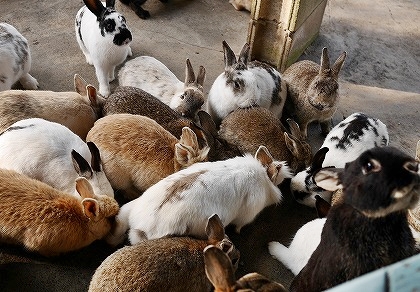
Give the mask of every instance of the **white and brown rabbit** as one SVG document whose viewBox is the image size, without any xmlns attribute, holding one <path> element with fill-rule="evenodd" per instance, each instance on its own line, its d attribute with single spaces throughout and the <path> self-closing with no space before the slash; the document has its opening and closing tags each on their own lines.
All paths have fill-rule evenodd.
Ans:
<svg viewBox="0 0 420 292">
<path fill-rule="evenodd" d="M 249 44 L 245 43 L 237 60 L 235 54 L 226 42 L 223 41 L 224 58 L 225 66 L 224 72 L 219 75 L 213 83 L 208 95 L 207 104 L 207 110 L 218 127 L 222 119 L 226 117 L 231 112 L 237 108 L 245 108 L 257 105 L 269 109 L 280 119 L 285 102 L 287 93 L 286 84 L 281 75 L 275 68 L 267 64 L 257 61 L 249 61 Z"/>
<path fill-rule="evenodd" d="M 31 54 L 27 40 L 16 28 L 9 24 L 2 22 L 0 25 L 0 91 L 9 90 L 18 80 L 24 89 L 37 89 L 39 84 L 37 80 L 29 74 L 31 67 Z"/>
<path fill-rule="evenodd" d="M 290 116 L 296 120 L 304 136 L 307 137 L 307 128 L 310 123 L 315 122 L 320 122 L 322 134 L 326 136 L 332 127 L 331 120 L 337 108 L 339 100 L 339 89 L 338 76 L 346 57 L 346 52 L 341 53 L 331 68 L 327 48 L 322 49 L 321 65 L 309 60 L 298 61 L 285 70 L 282 77 L 286 81 L 288 94 L 284 109 L 284 115 Z"/>
<path fill-rule="evenodd" d="M 99 85 L 99 93 L 106 98 L 110 93 L 110 88 L 109 83 L 115 79 L 115 67 L 124 62 L 127 57 L 133 55 L 129 45 L 132 40 L 132 35 L 127 25 L 125 17 L 114 9 L 115 0 L 106 0 L 106 8 L 100 0 L 83 0 L 86 5 L 78 10 L 75 20 L 75 28 L 76 38 L 79 45 L 86 58 L 86 62 L 94 66 Z"/>
<path fill-rule="evenodd" d="M 189 59 L 186 59 L 185 77 L 185 81 L 180 81 L 168 67 L 154 57 L 146 56 L 140 56 L 126 62 L 120 70 L 118 74 L 120 86 L 130 86 L 139 88 L 149 93 L 163 102 L 182 115 L 197 121 L 197 113 L 205 102 L 205 98 L 203 90 L 203 85 L 205 78 L 205 68 L 201 65 L 196 78 L 193 68 Z"/>
</svg>

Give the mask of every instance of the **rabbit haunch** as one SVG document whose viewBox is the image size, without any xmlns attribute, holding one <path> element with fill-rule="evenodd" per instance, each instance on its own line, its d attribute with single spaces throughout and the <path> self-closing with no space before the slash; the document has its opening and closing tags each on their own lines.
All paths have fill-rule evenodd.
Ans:
<svg viewBox="0 0 420 292">
<path fill-rule="evenodd" d="M 107 196 L 96 196 L 86 178 L 78 178 L 75 183 L 77 191 L 81 194 L 79 198 L 57 190 L 44 183 L 13 171 L 0 169 L 0 226 L 1 230 L 0 241 L 16 244 L 21 244 L 30 251 L 34 251 L 46 256 L 52 256 L 80 249 L 105 236 L 111 229 L 113 220 L 119 209 L 118 204 L 114 199 Z"/>
<path fill-rule="evenodd" d="M 182 292 L 189 291 L 211 291 L 211 284 L 206 278 L 204 267 L 203 249 L 209 245 L 215 246 L 228 257 L 231 266 L 237 267 L 239 260 L 239 252 L 225 234 L 223 225 L 216 213 L 208 219 L 205 231 L 206 239 L 197 239 L 190 237 L 168 237 L 145 241 L 132 246 L 123 247 L 105 259 L 95 272 L 90 283 L 89 292 L 104 291 L 121 291 L 121 284 L 124 283 L 124 291 L 178 291 Z"/>
<path fill-rule="evenodd" d="M 224 40 L 223 43 L 225 68 L 224 72 L 219 75 L 214 82 L 209 92 L 207 102 L 207 110 L 217 125 L 219 125 L 222 119 L 226 117 L 229 113 L 237 108 L 244 108 L 257 105 L 268 109 L 274 113 L 280 119 L 285 102 L 287 93 L 286 84 L 281 75 L 275 68 L 267 64 L 256 61 L 248 62 L 250 45 L 245 44 L 237 60 L 235 54 Z"/>
<path fill-rule="evenodd" d="M 376 147 L 362 153 L 356 160 L 346 164 L 345 169 L 335 168 L 324 168 L 315 174 L 315 181 L 320 187 L 332 191 L 343 188 L 343 201 L 333 205 L 329 211 L 321 236 L 321 241 L 306 265 L 291 283 L 291 291 L 322 291 L 371 271 L 407 258 L 415 254 L 414 241 L 407 219 L 407 210 L 414 207 L 418 201 L 420 194 L 420 171 L 419 164 L 411 157 L 392 147 Z"/>
<path fill-rule="evenodd" d="M 13 124 L 2 133 L 0 135 L 0 168 L 13 170 L 43 182 L 57 189 L 70 194 L 75 194 L 78 198 L 80 194 L 76 191 L 74 182 L 77 177 L 85 177 L 89 181 L 96 195 L 106 195 L 114 198 L 114 192 L 109 181 L 102 170 L 100 154 L 94 143 L 90 142 L 86 143 L 78 136 L 63 125 L 37 118 L 32 118 L 19 121 Z"/>
<path fill-rule="evenodd" d="M 41 118 L 53 122 L 59 123 L 65 126 L 84 140 L 89 130 L 92 128 L 95 121 L 102 116 L 102 107 L 104 99 L 97 95 L 96 90 L 92 85 L 88 85 L 79 75 L 75 74 L 74 79 L 74 87 L 76 92 L 61 92 L 30 90 L 8 90 L 0 93 L 0 132 L 4 130 L 17 121 L 30 118 Z"/>
<path fill-rule="evenodd" d="M 100 94 L 106 97 L 110 94 L 110 89 L 109 82 L 115 80 L 115 67 L 124 62 L 127 57 L 133 55 L 129 45 L 132 39 L 132 35 L 127 26 L 125 17 L 119 13 L 114 8 L 115 0 L 106 0 L 106 8 L 101 0 L 83 0 L 86 5 L 79 9 L 76 15 L 75 22 L 75 30 L 76 38 L 80 48 L 85 56 L 87 63 L 95 67 L 95 71 L 99 84 L 99 90 Z"/>
<path fill-rule="evenodd" d="M 245 225 L 253 221 L 257 214 L 266 207 L 281 202 L 281 192 L 277 186 L 286 178 L 291 178 L 289 169 L 284 162 L 274 161 L 266 148 L 262 145 L 257 151 L 254 157 L 247 153 L 244 157 L 237 157 L 222 161 L 196 163 L 163 179 L 145 191 L 142 196 L 122 206 L 121 210 L 117 218 L 117 226 L 109 238 L 109 242 L 115 244 L 122 241 L 127 229 L 129 229 L 129 239 L 132 244 L 145 240 L 163 237 L 169 235 L 188 235 L 200 237 L 206 236 L 203 232 L 208 217 L 215 213 L 219 216 L 225 226 L 231 223 L 235 225 L 237 233 Z"/>
<path fill-rule="evenodd" d="M 38 88 L 38 81 L 28 73 L 31 68 L 31 55 L 28 43 L 25 37 L 22 36 L 16 28 L 9 24 L 2 22 L 0 25 L 0 91 L 9 90 L 18 80 L 24 89 L 31 89 L 33 90 Z"/>
<path fill-rule="evenodd" d="M 144 116 L 128 114 L 114 114 L 99 119 L 88 133 L 87 140 L 95 143 L 99 149 L 102 157 L 104 171 L 114 189 L 123 190 L 128 198 L 136 198 L 145 190 L 165 177 L 196 162 L 206 161 L 209 149 L 207 145 L 200 147 L 195 133 L 188 127 L 183 128 L 181 137 L 178 139 L 153 120 Z"/>
</svg>

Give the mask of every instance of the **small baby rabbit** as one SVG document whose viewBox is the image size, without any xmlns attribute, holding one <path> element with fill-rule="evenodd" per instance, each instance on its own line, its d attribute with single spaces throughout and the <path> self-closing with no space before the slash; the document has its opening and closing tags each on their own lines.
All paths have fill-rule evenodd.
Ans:
<svg viewBox="0 0 420 292">
<path fill-rule="evenodd" d="M 126 198 L 131 199 L 138 197 L 145 190 L 167 176 L 196 162 L 206 161 L 209 149 L 207 144 L 200 148 L 195 133 L 188 127 L 183 128 L 181 137 L 178 139 L 153 120 L 145 116 L 128 114 L 116 114 L 106 116 L 98 120 L 87 136 L 87 141 L 95 142 L 101 153 L 104 171 L 114 189 L 124 190 Z"/>
<path fill-rule="evenodd" d="M 291 118 L 287 121 L 291 130 L 290 135 L 279 119 L 268 109 L 257 106 L 246 108 L 237 108 L 226 116 L 222 121 L 219 132 L 219 136 L 230 144 L 237 146 L 242 153 L 255 153 L 260 144 L 266 146 L 275 160 L 286 161 L 293 172 L 305 169 L 310 163 L 312 156 L 312 152 L 311 147 L 307 141 L 302 135 L 298 125 Z"/>
<path fill-rule="evenodd" d="M 330 201 L 332 193 L 317 186 L 313 180 L 313 174 L 323 167 L 332 166 L 340 168 L 344 167 L 346 163 L 354 160 L 364 151 L 377 146 L 387 146 L 389 142 L 389 137 L 387 128 L 385 124 L 377 118 L 372 117 L 360 112 L 352 114 L 335 126 L 329 133 L 318 151 L 314 156 L 312 161 L 312 165 L 305 170 L 298 173 L 292 178 L 290 186 L 292 194 L 298 202 L 314 208 L 315 200 L 315 195 L 319 195 L 325 200 Z"/>
<path fill-rule="evenodd" d="M 79 249 L 89 245 L 94 241 L 103 238 L 110 230 L 119 209 L 118 203 L 112 197 L 95 195 L 89 182 L 83 177 L 77 178 L 75 183 L 76 189 L 80 196 L 78 197 L 59 191 L 44 183 L 10 170 L 0 169 L 0 224 L 1 228 L 0 241 L 15 244 L 21 244 L 30 251 L 34 251 L 46 256 L 54 256 Z"/>
<path fill-rule="evenodd" d="M 140 56 L 126 62 L 119 72 L 119 86 L 131 86 L 139 88 L 149 93 L 163 102 L 179 113 L 186 117 L 196 120 L 196 114 L 201 108 L 205 101 L 203 89 L 203 85 L 205 78 L 205 69 L 201 65 L 196 79 L 190 60 L 186 59 L 185 82 L 180 81 L 165 65 L 155 58 L 148 56 Z"/>
<path fill-rule="evenodd" d="M 208 278 L 214 286 L 214 291 L 217 292 L 251 291 L 272 292 L 285 292 L 287 291 L 284 286 L 265 277 L 257 273 L 250 273 L 242 277 L 236 281 L 235 278 L 235 272 L 230 259 L 224 252 L 217 247 L 209 244 L 204 250 L 204 255 L 205 271 Z"/>
<path fill-rule="evenodd" d="M 85 177 L 92 186 L 92 188 L 97 195 L 106 195 L 114 198 L 114 192 L 109 181 L 102 170 L 99 151 L 93 142 L 87 144 L 78 136 L 63 125 L 37 118 L 32 118 L 16 122 L 0 134 L 0 168 L 11 169 L 43 182 L 59 190 L 79 197 L 79 193 L 75 190 L 75 186 L 74 182 L 77 177 Z M 91 160 L 91 165 L 87 162 Z"/>
<path fill-rule="evenodd" d="M 115 79 L 114 73 L 116 66 L 124 62 L 127 56 L 132 56 L 132 52 L 129 45 L 132 40 L 132 35 L 127 26 L 125 17 L 114 9 L 115 0 L 106 0 L 106 8 L 100 0 L 83 0 L 86 5 L 81 8 L 77 13 L 75 20 L 75 28 L 76 38 L 79 45 L 86 58 L 86 62 L 91 65 L 94 65 L 96 74 L 99 84 L 99 93 L 106 98 L 110 93 L 110 89 L 109 82 Z"/>
<path fill-rule="evenodd" d="M 26 38 L 22 36 L 16 28 L 9 24 L 2 22 L 0 25 L 0 91 L 9 90 L 18 80 L 24 89 L 37 89 L 39 84 L 37 80 L 29 74 L 31 67 L 31 55 L 28 43 Z"/>
<path fill-rule="evenodd" d="M 41 118 L 53 122 L 59 123 L 67 127 L 85 141 L 88 132 L 93 126 L 94 122 L 102 115 L 102 108 L 104 100 L 101 96 L 97 95 L 96 88 L 89 84 L 81 77 L 77 74 L 74 75 L 74 87 L 76 92 L 59 92 L 35 90 L 9 90 L 0 92 L 0 133 L 14 123 L 21 120 L 31 118 Z"/>
<path fill-rule="evenodd" d="M 225 67 L 225 71 L 218 76 L 214 82 L 208 94 L 207 106 L 207 110 L 218 127 L 222 119 L 226 117 L 231 112 L 237 108 L 244 108 L 257 105 L 269 109 L 280 119 L 285 102 L 287 93 L 286 84 L 279 72 L 273 67 L 267 64 L 256 61 L 248 62 L 250 46 L 246 43 L 243 48 L 237 61 L 235 54 L 224 40 L 223 44 Z"/>
<path fill-rule="evenodd" d="M 142 241 L 172 235 L 188 235 L 200 238 L 206 235 L 203 233 L 208 217 L 214 213 L 217 213 L 225 226 L 231 223 L 236 225 L 236 232 L 240 232 L 243 226 L 253 221 L 256 216 L 266 207 L 281 202 L 281 192 L 277 186 L 286 178 L 291 177 L 289 169 L 284 162 L 274 161 L 266 148 L 262 145 L 257 151 L 254 157 L 247 153 L 244 157 L 237 157 L 222 161 L 197 163 L 166 177 L 145 191 L 142 196 L 122 206 L 121 210 L 116 220 L 117 226 L 106 240 L 112 244 L 118 244 L 124 240 L 125 232 L 129 229 L 129 239 L 132 245 Z"/>
<path fill-rule="evenodd" d="M 151 16 L 150 15 L 149 11 L 146 10 L 141 7 L 146 1 L 147 0 L 120 0 L 121 2 L 122 3 L 129 6 L 136 14 L 138 16 L 142 19 L 147 19 Z M 164 3 L 168 2 L 168 0 L 160 0 L 160 2 Z"/>
<path fill-rule="evenodd" d="M 331 68 L 330 65 L 327 48 L 322 49 L 321 66 L 309 60 L 304 60 L 294 63 L 284 71 L 283 78 L 287 84 L 288 96 L 284 108 L 284 112 L 296 120 L 299 125 L 303 135 L 306 137 L 308 124 L 316 121 L 320 122 L 322 134 L 326 136 L 332 127 L 331 120 L 337 108 L 339 100 L 339 90 L 338 75 L 343 65 L 347 52 L 343 52 L 337 59 Z"/>
<path fill-rule="evenodd" d="M 182 292 L 189 291 L 211 291 L 212 286 L 206 277 L 204 269 L 204 260 L 203 251 L 206 246 L 211 245 L 220 250 L 229 259 L 230 265 L 237 267 L 239 260 L 239 252 L 225 234 L 223 225 L 218 216 L 215 214 L 208 219 L 205 231 L 206 239 L 197 239 L 190 237 L 168 237 L 145 241 L 132 246 L 123 247 L 105 259 L 95 272 L 91 280 L 89 288 L 89 292 L 122 291 L 178 291 Z"/>
<path fill-rule="evenodd" d="M 323 291 L 344 282 L 377 269 L 407 258 L 415 254 L 414 240 L 407 219 L 407 210 L 412 208 L 417 204 L 420 194 L 420 165 L 410 156 L 393 147 L 386 146 L 373 148 L 364 152 L 355 160 L 346 164 L 345 169 L 337 168 L 324 168 L 315 174 L 314 179 L 317 185 L 327 190 L 332 191 L 343 188 L 343 202 L 334 204 L 329 211 L 321 236 L 321 241 L 306 265 L 295 278 L 291 284 L 290 291 Z"/>
</svg>

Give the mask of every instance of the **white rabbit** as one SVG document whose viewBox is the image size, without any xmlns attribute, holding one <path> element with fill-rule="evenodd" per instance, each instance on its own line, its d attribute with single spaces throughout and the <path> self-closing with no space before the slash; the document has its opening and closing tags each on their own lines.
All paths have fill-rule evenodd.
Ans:
<svg viewBox="0 0 420 292">
<path fill-rule="evenodd" d="M 244 108 L 257 105 L 269 109 L 280 119 L 285 102 L 287 93 L 286 84 L 281 75 L 275 68 L 267 64 L 256 61 L 248 62 L 250 46 L 246 43 L 243 48 L 237 61 L 235 54 L 224 40 L 223 44 L 225 67 L 225 71 L 218 76 L 214 82 L 208 94 L 207 107 L 207 111 L 212 117 L 217 126 L 228 114 L 237 108 Z"/>
<path fill-rule="evenodd" d="M 149 56 L 140 56 L 128 61 L 127 61 L 118 73 L 120 86 L 130 86 L 139 88 L 151 94 L 184 116 L 192 119 L 196 119 L 196 114 L 201 108 L 205 101 L 203 90 L 203 85 L 205 78 L 205 69 L 201 65 L 196 79 L 190 60 L 186 58 L 185 82 L 180 81 L 161 61 Z"/>
<path fill-rule="evenodd" d="M 86 58 L 88 64 L 94 65 L 99 85 L 99 93 L 106 97 L 110 94 L 110 89 L 109 82 L 115 79 L 114 71 L 116 66 L 124 62 L 127 57 L 133 55 L 129 45 L 132 40 L 132 34 L 127 26 L 125 17 L 114 9 L 115 0 L 106 0 L 106 8 L 100 0 L 83 0 L 86 5 L 81 8 L 77 13 L 75 21 L 75 28 L 76 38 L 79 45 Z"/>
<path fill-rule="evenodd" d="M 0 91 L 8 90 L 11 89 L 12 85 L 18 81 L 20 82 L 24 89 L 37 89 L 39 84 L 37 80 L 29 74 L 31 67 L 31 55 L 27 39 L 21 35 L 17 29 L 11 25 L 6 23 L 0 23 Z"/>
<path fill-rule="evenodd" d="M 86 178 L 92 186 L 95 194 L 114 197 L 114 192 L 109 181 L 102 170 L 101 160 L 98 148 L 91 142 L 87 144 L 78 136 L 71 131 L 66 127 L 60 124 L 37 118 L 32 118 L 19 121 L 13 124 L 2 133 L 0 135 L 0 168 L 10 169 L 26 175 L 30 177 L 41 181 L 61 191 L 79 196 L 74 183 L 76 179 L 81 176 Z M 91 160 L 91 165 L 87 162 Z"/>
<path fill-rule="evenodd" d="M 386 146 L 389 142 L 389 137 L 387 127 L 379 119 L 371 117 L 363 113 L 354 113 L 338 124 L 330 131 L 320 148 L 313 158 L 312 165 L 292 178 L 290 186 L 292 193 L 297 201 L 310 207 L 314 207 L 315 201 L 315 195 L 319 195 L 326 200 L 330 200 L 332 193 L 317 186 L 313 180 L 313 173 L 323 167 L 333 166 L 339 168 L 344 167 L 346 163 L 354 160 L 363 152 L 368 149 L 378 146 Z"/>
<path fill-rule="evenodd" d="M 129 239 L 132 245 L 144 240 L 163 237 L 169 235 L 188 235 L 200 238 L 205 237 L 204 230 L 208 217 L 215 213 L 218 214 L 224 226 L 231 223 L 235 225 L 237 233 L 245 225 L 253 221 L 259 212 L 271 204 L 279 203 L 281 199 L 281 192 L 277 186 L 286 178 L 291 177 L 288 166 L 283 162 L 274 161 L 266 148 L 262 145 L 257 151 L 254 157 L 247 153 L 244 157 L 237 157 L 222 161 L 196 163 L 163 179 L 145 191 L 142 196 L 122 206 L 121 210 L 116 219 L 116 228 L 106 240 L 112 244 L 119 244 L 124 238 L 125 232 L 129 229 Z"/>
</svg>

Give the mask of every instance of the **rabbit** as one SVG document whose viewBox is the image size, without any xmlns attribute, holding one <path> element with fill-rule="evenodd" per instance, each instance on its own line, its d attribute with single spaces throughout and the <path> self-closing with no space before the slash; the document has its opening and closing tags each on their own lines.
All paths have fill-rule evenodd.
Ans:
<svg viewBox="0 0 420 292">
<path fill-rule="evenodd" d="M 99 149 L 102 157 L 104 171 L 114 189 L 123 190 L 125 198 L 132 199 L 137 197 L 145 190 L 167 176 L 197 162 L 206 161 L 209 149 L 207 145 L 200 147 L 195 134 L 190 128 L 184 126 L 180 140 L 167 131 L 155 121 L 145 116 L 126 114 L 114 114 L 99 119 L 87 135 L 87 140 L 95 143 Z"/>
<path fill-rule="evenodd" d="M 23 88 L 33 90 L 37 89 L 39 85 L 38 81 L 28 73 L 31 69 L 31 54 L 27 39 L 13 26 L 4 22 L 0 22 L 0 91 L 10 90 L 15 83 L 19 81 Z"/>
<path fill-rule="evenodd" d="M 214 291 L 217 292 L 251 291 L 272 292 L 285 292 L 287 291 L 282 284 L 272 281 L 265 277 L 257 273 L 250 273 L 245 275 L 239 279 L 235 281 L 235 271 L 230 259 L 221 249 L 213 245 L 209 245 L 203 250 L 204 256 L 205 271 L 208 278 L 214 286 Z"/>
<path fill-rule="evenodd" d="M 244 10 L 251 11 L 251 8 L 252 0 L 229 0 L 229 3 L 233 5 L 236 10 L 241 11 L 239 10 Z"/>
<path fill-rule="evenodd" d="M 114 192 L 109 181 L 102 170 L 100 154 L 95 144 L 91 142 L 86 143 L 78 136 L 63 125 L 37 118 L 32 118 L 19 121 L 13 124 L 2 133 L 0 135 L 0 168 L 10 169 L 26 175 L 32 178 L 37 179 L 59 190 L 79 197 L 79 194 L 75 188 L 74 180 L 78 177 L 85 177 L 89 182 L 96 195 L 106 195 L 114 198 Z M 91 165 L 87 162 L 91 160 Z"/>
<path fill-rule="evenodd" d="M 292 178 L 290 186 L 292 194 L 299 203 L 306 205 L 310 207 L 314 207 L 315 201 L 315 195 L 319 195 L 326 200 L 330 201 L 332 193 L 317 186 L 313 180 L 313 174 L 322 167 L 333 166 L 339 168 L 344 167 L 346 163 L 355 159 L 364 151 L 377 146 L 387 146 L 389 143 L 389 136 L 387 126 L 380 120 L 361 112 L 357 112 L 352 114 L 335 126 L 328 134 L 320 148 L 314 156 L 311 165 L 305 170 L 298 173 Z"/>
<path fill-rule="evenodd" d="M 188 127 L 193 130 L 197 137 L 200 147 L 202 147 L 207 144 L 210 148 L 208 154 L 208 160 L 213 161 L 222 160 L 240 155 L 239 150 L 234 145 L 230 145 L 218 137 L 217 131 L 213 121 L 209 115 L 203 111 L 199 111 L 197 114 L 200 124 L 200 126 L 192 120 L 185 117 L 175 111 L 158 99 L 141 89 L 128 86 L 118 86 L 115 90 L 106 100 L 103 109 L 103 114 L 106 115 L 122 113 L 136 114 L 146 116 L 154 120 L 174 136 L 178 138 L 181 136 L 183 127 Z"/>
<path fill-rule="evenodd" d="M 308 125 L 313 122 L 319 122 L 321 127 L 322 134 L 326 136 L 332 127 L 331 120 L 338 107 L 339 97 L 339 88 L 338 77 L 346 57 L 347 52 L 343 52 L 337 59 L 331 68 L 330 65 L 327 48 L 322 49 L 321 66 L 312 61 L 306 60 L 299 61 L 293 64 L 283 72 L 283 78 L 287 84 L 287 99 L 285 103 L 283 113 L 295 119 L 299 125 L 303 135 L 306 137 Z"/>
<path fill-rule="evenodd" d="M 89 84 L 79 75 L 75 73 L 74 80 L 75 92 L 60 92 L 33 90 L 8 90 L 0 93 L 0 132 L 5 130 L 14 123 L 21 120 L 31 118 L 42 118 L 49 121 L 59 123 L 67 127 L 85 141 L 88 132 L 98 118 L 102 116 L 102 107 L 105 101 L 101 96 L 97 95 L 96 88 Z"/>
<path fill-rule="evenodd" d="M 311 147 L 305 138 L 301 134 L 299 127 L 294 121 L 289 119 L 288 122 L 291 130 L 291 134 L 289 134 L 278 118 L 268 109 L 257 106 L 246 108 L 238 108 L 229 114 L 222 120 L 219 131 L 219 136 L 229 143 L 237 146 L 242 153 L 254 153 L 260 144 L 266 146 L 275 160 L 286 161 L 293 172 L 302 170 L 309 166 L 312 156 L 312 152 Z"/>
<path fill-rule="evenodd" d="M 404 259 L 415 254 L 415 242 L 407 221 L 407 210 L 412 208 L 417 204 L 420 194 L 420 172 L 419 163 L 408 155 L 393 147 L 385 146 L 370 149 L 364 152 L 355 160 L 346 164 L 345 169 L 328 167 L 320 170 L 313 176 L 317 185 L 329 191 L 343 189 L 343 202 L 333 205 L 329 211 L 322 231 L 320 243 L 305 266 L 294 279 L 291 284 L 290 291 L 323 291 L 344 282 L 377 269 Z"/>
<path fill-rule="evenodd" d="M 0 241 L 7 243 L 23 245 L 27 250 L 38 253 L 44 256 L 56 256 L 67 252 L 74 251 L 87 246 L 96 240 L 101 239 L 109 232 L 119 209 L 118 203 L 113 198 L 106 196 L 97 196 L 86 178 L 80 177 L 76 179 L 75 186 L 79 194 L 79 198 L 53 188 L 42 182 L 18 173 L 12 170 L 0 169 L 0 224 L 1 228 Z"/>
<path fill-rule="evenodd" d="M 217 213 L 225 226 L 232 223 L 236 226 L 236 230 L 238 234 L 243 226 L 253 221 L 256 216 L 266 207 L 281 202 L 281 191 L 277 186 L 286 178 L 291 176 L 289 168 L 284 162 L 274 161 L 266 148 L 262 145 L 257 151 L 254 157 L 250 154 L 221 161 L 196 163 L 165 178 L 149 188 L 138 198 L 123 205 L 116 219 L 116 227 L 107 238 L 107 242 L 113 245 L 121 243 L 124 239 L 126 231 L 130 228 L 128 236 L 131 244 L 136 244 L 142 241 L 163 237 L 169 235 L 186 235 L 200 238 L 205 236 L 203 232 L 208 217 L 213 213 Z"/>
<path fill-rule="evenodd" d="M 205 78 L 205 69 L 201 65 L 196 79 L 190 60 L 186 58 L 185 82 L 180 81 L 165 65 L 155 58 L 148 56 L 140 56 L 126 62 L 119 72 L 119 86 L 131 86 L 140 88 L 162 101 L 176 111 L 180 113 L 184 116 L 196 120 L 197 111 L 200 110 L 205 101 L 203 89 L 203 85 Z"/>
<path fill-rule="evenodd" d="M 132 38 L 131 32 L 127 25 L 125 17 L 114 9 L 115 0 L 106 0 L 106 8 L 100 0 L 83 0 L 85 4 L 77 13 L 75 19 L 75 30 L 76 38 L 80 48 L 85 56 L 87 63 L 94 66 L 99 85 L 99 93 L 106 98 L 110 93 L 110 87 L 109 83 L 115 79 L 115 67 L 123 63 L 128 56 L 132 56 L 130 45 Z"/>
<path fill-rule="evenodd" d="M 120 2 L 124 4 L 129 6 L 135 13 L 138 17 L 142 19 L 146 19 L 150 18 L 150 12 L 142 8 L 142 5 L 147 1 L 145 0 L 120 0 Z M 158 0 L 163 3 L 167 3 L 169 1 L 167 0 Z"/>
<path fill-rule="evenodd" d="M 408 214 L 407 216 L 413 236 L 416 242 L 416 249 L 419 253 L 420 251 L 420 203 L 419 203 L 412 209 L 408 210 Z M 417 143 L 416 147 L 415 160 L 420 163 L 420 139 Z"/>
<path fill-rule="evenodd" d="M 223 43 L 225 70 L 216 79 L 212 85 L 207 98 L 207 111 L 212 117 L 218 127 L 222 119 L 226 117 L 229 113 L 237 108 L 244 108 L 256 105 L 270 109 L 280 120 L 287 95 L 286 83 L 281 75 L 275 68 L 267 64 L 257 61 L 248 62 L 250 49 L 249 44 L 245 43 L 237 61 L 235 54 L 224 40 Z"/>
<path fill-rule="evenodd" d="M 204 260 L 203 251 L 206 246 L 210 245 L 214 246 L 227 256 L 232 265 L 237 269 L 240 253 L 225 234 L 224 227 L 218 216 L 214 214 L 208 219 L 205 231 L 206 235 L 205 239 L 197 239 L 190 237 L 166 237 L 142 242 L 132 246 L 125 246 L 106 258 L 96 270 L 91 280 L 89 287 L 89 292 L 102 291 L 211 291 L 211 283 L 207 280 L 204 269 Z"/>
</svg>

